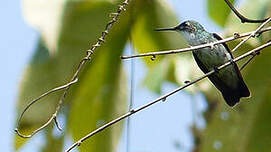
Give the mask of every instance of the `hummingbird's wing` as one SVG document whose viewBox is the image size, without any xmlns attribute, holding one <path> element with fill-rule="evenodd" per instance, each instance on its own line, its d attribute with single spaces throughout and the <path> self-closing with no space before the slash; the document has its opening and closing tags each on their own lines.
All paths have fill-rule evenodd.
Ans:
<svg viewBox="0 0 271 152">
<path fill-rule="evenodd" d="M 222 43 L 222 45 L 226 48 L 227 52 L 231 55 L 232 58 L 234 58 L 230 49 L 226 43 Z M 213 33 L 213 36 L 218 40 L 223 40 L 223 38 L 216 33 Z M 237 68 L 238 68 L 238 67 L 237 66 Z"/>
<path fill-rule="evenodd" d="M 239 82 L 239 89 L 238 89 L 240 92 L 240 97 L 248 97 L 250 96 L 250 92 L 243 79 L 240 71 L 237 64 L 234 61 L 233 65 L 235 69 L 235 70 L 237 73 L 240 81 Z M 222 45 L 226 48 L 227 52 L 231 55 L 232 59 L 234 58 L 231 51 L 226 43 L 222 43 Z M 213 35 L 216 39 L 221 40 L 223 39 L 218 35 L 219 34 L 213 33 L 213 34 Z"/>
<path fill-rule="evenodd" d="M 239 69 L 236 63 L 233 63 L 235 70 L 238 74 L 239 80 L 238 84 L 238 88 L 236 88 L 234 89 L 229 86 L 219 77 L 215 74 L 213 74 L 208 77 L 211 81 L 217 88 L 219 90 L 220 90 L 226 102 L 229 106 L 233 106 L 237 103 L 238 103 L 241 97 L 247 97 L 251 94 L 250 93 L 243 79 Z M 204 73 L 208 73 L 209 71 L 205 65 L 198 59 L 197 55 L 193 52 L 193 55 L 196 61 L 200 68 Z M 230 54 L 233 59 L 233 56 L 229 48 L 226 43 L 222 43 L 222 44 Z M 214 37 L 219 40 L 222 40 L 222 38 L 218 35 L 214 33 Z"/>
</svg>

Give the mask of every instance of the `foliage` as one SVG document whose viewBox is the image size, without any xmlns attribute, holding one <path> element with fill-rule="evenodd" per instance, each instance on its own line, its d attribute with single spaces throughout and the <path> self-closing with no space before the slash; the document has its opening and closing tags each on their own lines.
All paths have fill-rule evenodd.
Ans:
<svg viewBox="0 0 271 152">
<path fill-rule="evenodd" d="M 72 137 L 73 140 L 77 140 L 85 134 L 103 124 L 125 112 L 127 99 L 126 78 L 120 58 L 119 58 L 123 51 L 130 37 L 135 46 L 140 52 L 145 49 L 154 50 L 158 50 L 172 48 L 176 48 L 179 42 L 178 39 L 169 43 L 169 35 L 159 35 L 153 32 L 154 28 L 164 26 L 168 24 L 168 17 L 171 17 L 176 25 L 177 20 L 165 2 L 155 0 L 146 2 L 144 0 L 140 0 L 133 3 L 121 17 L 120 21 L 114 26 L 107 39 L 105 44 L 99 49 L 91 61 L 80 74 L 78 84 L 72 87 L 68 94 L 61 112 L 66 121 L 64 136 Z M 98 36 L 103 30 L 105 25 L 109 20 L 109 15 L 117 6 L 121 1 L 98 0 L 90 1 L 77 1 L 69 0 L 63 3 L 51 1 L 44 6 L 42 1 L 38 1 L 24 0 L 24 10 L 26 19 L 30 24 L 39 29 L 41 33 L 39 42 L 32 60 L 26 70 L 23 78 L 21 82 L 20 95 L 18 101 L 18 115 L 30 99 L 31 100 L 44 92 L 52 88 L 66 83 L 70 78 L 81 58 L 85 55 L 85 51 L 97 40 Z M 26 133 L 30 133 L 46 121 L 54 111 L 62 91 L 60 91 L 49 96 L 43 99 L 30 110 L 25 116 L 19 129 Z M 114 151 L 118 143 L 122 129 L 122 123 L 94 137 L 80 146 L 80 150 L 85 151 Z M 58 138 L 52 136 L 52 129 L 47 131 L 45 138 L 47 143 L 63 143 L 64 137 Z M 28 141 L 15 135 L 15 144 L 16 150 L 20 148 Z M 156 65 L 148 60 L 145 61 L 154 70 Z M 142 36 L 142 32 L 146 32 L 144 38 L 147 42 L 141 43 Z M 55 151 L 60 151 L 63 147 L 61 145 L 55 146 Z M 46 12 L 51 12 L 46 14 L 42 21 L 38 19 Z M 45 146 L 44 152 L 49 150 L 53 147 Z M 152 22 L 147 18 L 154 18 L 156 19 Z"/>
<path fill-rule="evenodd" d="M 175 14 L 164 0 L 136 0 L 131 2 L 127 11 L 121 16 L 120 21 L 113 28 L 104 45 L 98 49 L 93 58 L 79 75 L 79 83 L 72 87 L 68 94 L 61 112 L 66 121 L 63 135 L 57 138 L 53 134 L 53 125 L 44 130 L 46 144 L 41 151 L 61 151 L 67 137 L 77 140 L 90 131 L 125 112 L 127 99 L 127 83 L 125 71 L 119 57 L 123 52 L 127 44 L 132 43 L 138 53 L 162 50 L 181 48 L 186 46 L 184 40 L 176 33 L 158 33 L 153 31 L 154 28 L 173 26 L 178 24 L 177 18 Z M 109 20 L 109 14 L 114 11 L 121 0 L 83 0 L 79 1 L 71 0 L 58 2 L 51 0 L 44 4 L 42 0 L 23 0 L 25 17 L 28 22 L 40 31 L 40 39 L 32 59 L 25 71 L 22 79 L 17 107 L 19 113 L 30 100 L 50 89 L 68 82 L 80 60 L 85 54 L 87 49 L 95 42 Z M 192 95 L 200 91 L 205 95 L 209 106 L 205 113 L 206 127 L 202 130 L 192 130 L 200 142 L 195 149 L 208 152 L 216 149 L 222 151 L 236 151 L 240 152 L 251 151 L 263 151 L 271 145 L 270 130 L 270 96 L 269 81 L 271 71 L 265 67 L 269 65 L 270 51 L 264 51 L 263 55 L 258 56 L 242 73 L 252 93 L 252 97 L 244 101 L 232 109 L 225 104 L 221 96 L 207 79 L 186 89 Z M 190 53 L 157 57 L 155 61 L 145 58 L 143 60 L 148 70 L 144 83 L 149 89 L 157 93 L 161 93 L 161 87 L 164 82 L 168 81 L 182 86 L 186 80 L 193 80 L 202 74 L 194 62 Z M 225 36 L 231 34 L 235 31 L 244 32 L 256 28 L 259 24 L 243 25 L 222 1 L 207 0 L 208 12 L 211 19 L 220 26 L 225 27 Z M 47 97 L 31 108 L 24 118 L 20 129 L 25 133 L 29 133 L 46 121 L 54 111 L 62 92 L 60 91 Z M 122 124 L 119 124 L 95 136 L 80 146 L 79 151 L 98 151 L 109 152 L 116 150 L 122 131 Z M 248 0 L 241 8 L 241 12 L 250 18 L 262 18 L 270 15 L 270 0 Z M 264 35 L 244 45 L 234 56 L 245 52 L 268 40 L 269 35 Z M 16 149 L 21 148 L 28 141 L 15 136 L 14 143 Z M 228 44 L 233 48 L 238 42 Z"/>
</svg>

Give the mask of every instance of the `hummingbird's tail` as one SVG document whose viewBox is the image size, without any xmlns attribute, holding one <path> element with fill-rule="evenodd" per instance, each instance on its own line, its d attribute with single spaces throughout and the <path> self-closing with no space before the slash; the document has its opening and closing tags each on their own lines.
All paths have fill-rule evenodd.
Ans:
<svg viewBox="0 0 271 152">
<path fill-rule="evenodd" d="M 250 96 L 250 92 L 248 88 L 243 80 L 244 79 L 240 79 L 239 83 L 238 88 L 234 89 L 228 89 L 223 91 L 222 93 L 223 97 L 228 105 L 232 107 L 233 106 L 239 102 L 241 97 L 248 97 Z"/>
</svg>

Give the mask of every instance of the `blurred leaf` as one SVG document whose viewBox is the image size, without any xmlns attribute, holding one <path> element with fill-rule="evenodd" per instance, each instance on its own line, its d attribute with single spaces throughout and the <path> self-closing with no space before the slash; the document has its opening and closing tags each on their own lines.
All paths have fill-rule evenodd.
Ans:
<svg viewBox="0 0 271 152">
<path fill-rule="evenodd" d="M 61 152 L 63 151 L 64 139 L 64 135 L 62 135 L 58 137 L 54 136 L 53 133 L 53 128 L 52 126 L 54 125 L 50 125 L 48 128 L 47 127 L 45 132 L 46 134 L 46 143 L 42 150 L 40 151 L 45 152 Z"/>
<path fill-rule="evenodd" d="M 159 94 L 161 93 L 161 87 L 163 82 L 167 79 L 167 75 L 172 75 L 172 73 L 169 73 L 170 67 L 170 58 L 164 58 L 160 60 L 159 63 L 152 68 L 150 68 L 149 72 L 148 70 L 148 74 L 145 79 L 143 83 L 151 90 Z"/>
<path fill-rule="evenodd" d="M 29 22 L 34 26 L 41 30 L 41 39 L 32 60 L 26 70 L 23 78 L 21 82 L 20 93 L 18 103 L 18 112 L 19 114 L 29 101 L 37 97 L 43 93 L 57 86 L 62 85 L 70 80 L 74 71 L 82 57 L 85 56 L 86 51 L 97 39 L 100 34 L 104 29 L 105 24 L 109 21 L 109 14 L 113 9 L 117 8 L 117 4 L 115 4 L 106 0 L 92 1 L 67 1 L 63 4 L 57 3 L 58 6 L 51 6 L 56 4 L 56 2 L 49 3 L 51 2 L 42 3 L 42 1 L 34 2 L 31 8 L 30 0 L 26 0 L 25 9 L 28 12 L 25 18 L 33 20 Z M 43 99 L 37 104 L 31 107 L 30 111 L 26 113 L 26 114 L 19 129 L 23 131 L 23 133 L 28 133 L 41 126 L 41 124 L 48 120 L 48 119 L 55 110 L 55 107 L 60 97 L 61 91 Z M 116 39 L 104 50 L 99 51 L 111 51 L 115 53 L 113 57 L 120 62 L 120 56 L 127 38 L 127 35 L 120 32 L 119 37 L 109 37 Z M 66 101 L 72 101 L 75 90 L 81 85 L 79 81 L 79 84 L 71 88 L 65 100 Z M 24 143 L 26 141 L 16 136 L 14 142 L 16 149 L 20 148 Z M 126 26 L 117 27 L 118 31 L 122 29 L 125 34 L 129 26 L 127 23 L 127 16 L 126 19 Z M 119 72 L 105 73 L 105 75 L 112 76 L 111 73 L 116 77 Z M 53 13 L 60 14 L 61 18 L 57 17 L 55 18 L 51 16 Z M 84 78 L 86 70 L 80 73 L 80 78 Z M 47 33 L 51 29 L 55 29 L 51 33 Z M 50 39 L 53 39 L 53 43 L 49 43 Z M 56 31 L 54 26 L 59 26 Z M 112 65 L 120 66 L 117 63 Z M 48 23 L 50 22 L 59 22 L 57 23 Z M 115 82 L 112 86 L 117 85 Z M 118 142 L 117 138 L 114 142 Z M 117 45 L 112 45 L 113 42 Z M 50 12 L 49 15 L 45 13 Z M 112 59 L 108 59 L 110 62 Z"/>
<path fill-rule="evenodd" d="M 175 61 L 174 59 L 175 65 L 175 71 L 176 83 L 179 85 L 185 85 L 185 82 L 189 82 L 194 80 L 203 75 L 203 72 L 200 70 L 192 56 L 192 53 L 190 52 L 186 53 L 183 53 L 175 57 Z M 207 90 L 210 88 L 210 84 L 206 79 L 184 89 L 187 91 L 192 94 L 197 92 L 200 90 Z"/>
<path fill-rule="evenodd" d="M 228 6 L 224 0 L 209 0 L 207 1 L 208 13 L 209 15 L 213 21 L 214 21 L 221 26 L 224 27 L 228 17 L 231 11 L 230 7 Z M 230 1 L 233 6 L 235 1 L 235 0 L 228 0 Z"/>
<path fill-rule="evenodd" d="M 16 135 L 15 135 L 13 143 L 14 143 L 14 147 L 16 151 L 17 150 L 23 146 L 29 139 L 27 138 L 22 138 Z M 38 126 L 34 126 L 31 128 L 27 126 L 25 126 L 23 125 L 20 129 L 21 132 L 29 132 L 29 133 L 37 127 Z"/>
<path fill-rule="evenodd" d="M 133 44 L 139 53 L 143 53 L 148 52 L 163 50 L 179 48 L 183 47 L 185 43 L 179 34 L 174 32 L 157 32 L 153 29 L 164 27 L 168 27 L 175 26 L 179 23 L 178 22 L 171 8 L 163 1 L 149 0 L 150 1 L 140 0 L 135 2 L 134 17 L 135 18 L 134 25 L 132 31 L 132 40 Z M 147 56 L 145 59 L 147 65 L 153 65 L 157 62 L 152 62 Z M 157 60 L 158 62 L 160 57 L 158 57 Z"/>
<path fill-rule="evenodd" d="M 156 51 L 181 48 L 185 46 L 186 42 L 182 38 L 180 34 L 176 32 L 157 32 L 153 29 L 164 27 L 170 27 L 175 26 L 179 24 L 175 15 L 173 11 L 165 1 L 158 1 L 154 0 L 146 1 L 140 0 L 135 2 L 134 13 L 134 23 L 132 31 L 132 42 L 138 52 L 138 53 L 142 53 Z M 161 93 L 161 84 L 166 80 L 175 81 L 175 76 L 173 72 L 175 68 L 172 66 L 176 64 L 169 60 L 174 59 L 169 56 L 157 56 L 153 62 L 150 58 L 152 57 L 147 57 L 143 58 L 147 65 L 149 69 L 144 83 L 148 88 L 157 93 Z M 166 65 L 170 63 L 172 65 Z M 169 59 L 162 59 L 167 58 Z"/>
<path fill-rule="evenodd" d="M 33 59 L 31 63 L 27 68 L 25 72 L 24 76 L 21 82 L 20 91 L 19 97 L 17 105 L 18 113 L 21 113 L 22 109 L 26 107 L 26 103 L 45 92 L 50 89 L 54 86 L 60 85 L 60 81 L 57 73 L 58 73 L 55 67 L 56 59 L 50 59 L 48 55 L 48 49 L 46 49 L 42 40 L 40 40 Z M 19 128 L 23 133 L 29 134 L 35 129 L 42 125 L 45 121 L 47 121 L 49 117 L 55 109 L 55 102 L 45 102 L 48 101 L 55 101 L 60 93 L 56 93 L 41 100 L 39 104 L 34 105 L 25 115 L 23 119 Z M 20 140 L 27 141 L 24 139 L 22 139 L 15 134 L 15 148 L 18 149 L 24 144 Z"/>
<path fill-rule="evenodd" d="M 23 0 L 23 4 L 22 2 L 23 8 L 23 13 L 24 17 L 27 22 L 41 32 L 41 36 L 50 52 L 50 53 L 54 53 L 55 52 L 57 48 L 57 44 L 59 36 L 59 30 L 60 32 L 62 22 L 61 21 L 62 16 L 64 13 L 64 7 L 66 3 L 66 1 L 62 0 L 54 1 L 56 0 L 46 0 L 48 1 L 40 0 Z"/>
<path fill-rule="evenodd" d="M 70 108 L 69 119 L 67 127 L 73 138 L 76 141 L 95 129 L 125 112 L 126 106 L 126 92 L 127 90 L 126 79 L 122 69 L 120 57 L 122 53 L 129 35 L 130 27 L 130 15 L 125 14 L 117 24 L 117 26 L 114 26 L 106 42 L 95 54 L 91 62 L 91 64 L 87 65 L 84 75 L 80 77 L 80 82 L 75 93 L 72 104 Z M 98 151 L 109 152 L 115 150 L 121 134 L 122 124 L 116 124 L 113 129 L 108 129 L 96 135 L 82 144 L 79 148 L 82 151 Z M 80 17 L 87 15 L 91 15 L 91 13 L 82 14 L 79 7 L 75 7 L 73 14 L 80 13 Z M 72 25 L 68 31 L 74 28 Z M 104 11 L 103 9 L 99 9 L 100 11 Z"/>
</svg>

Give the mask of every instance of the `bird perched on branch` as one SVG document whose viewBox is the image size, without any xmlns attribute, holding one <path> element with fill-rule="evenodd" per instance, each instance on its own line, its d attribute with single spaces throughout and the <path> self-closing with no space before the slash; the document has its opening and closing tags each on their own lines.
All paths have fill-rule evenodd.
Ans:
<svg viewBox="0 0 271 152">
<path fill-rule="evenodd" d="M 200 69 L 205 73 L 207 73 L 212 70 L 216 72 L 209 76 L 208 77 L 215 86 L 222 94 L 227 104 L 232 107 L 239 102 L 241 97 L 250 97 L 250 92 L 243 79 L 239 69 L 237 65 L 233 60 L 233 56 L 229 48 L 226 43 L 221 43 L 223 44 L 213 45 L 215 46 L 198 49 L 192 51 L 194 58 Z M 210 33 L 205 30 L 202 25 L 195 21 L 188 20 L 175 27 L 169 28 L 164 28 L 156 29 L 156 31 L 176 31 L 182 34 L 187 41 L 189 45 L 194 46 L 214 42 L 223 39 L 215 33 Z M 228 66 L 220 70 L 217 69 L 218 66 L 220 66 L 229 61 L 232 61 L 231 65 Z"/>
</svg>

